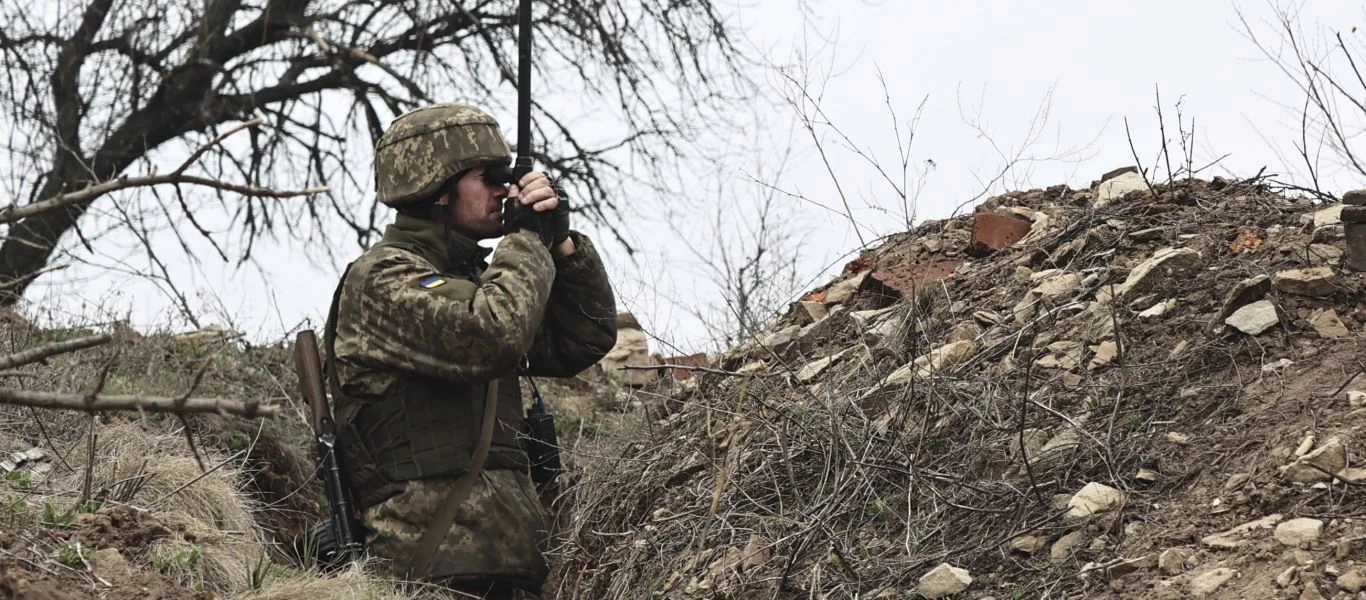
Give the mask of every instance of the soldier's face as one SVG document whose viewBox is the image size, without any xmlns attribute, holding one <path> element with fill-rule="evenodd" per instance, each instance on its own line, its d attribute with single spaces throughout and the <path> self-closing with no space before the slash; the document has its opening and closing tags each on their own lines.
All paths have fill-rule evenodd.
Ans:
<svg viewBox="0 0 1366 600">
<path fill-rule="evenodd" d="M 476 239 L 486 239 L 500 236 L 502 232 L 502 201 L 508 194 L 508 186 L 504 185 L 486 183 L 483 178 L 484 168 L 480 167 L 467 171 L 457 182 L 456 188 L 458 195 L 449 214 L 450 226 L 457 231 Z"/>
</svg>

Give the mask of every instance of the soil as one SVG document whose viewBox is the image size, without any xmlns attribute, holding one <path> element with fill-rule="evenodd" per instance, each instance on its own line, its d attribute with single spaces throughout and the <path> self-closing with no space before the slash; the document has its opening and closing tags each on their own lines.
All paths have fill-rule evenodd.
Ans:
<svg viewBox="0 0 1366 600">
<path fill-rule="evenodd" d="M 127 556 L 140 555 L 155 541 L 171 534 L 171 531 L 150 514 L 127 506 L 117 506 L 104 509 L 96 513 L 84 515 L 70 536 L 79 540 L 84 546 L 92 549 L 117 548 Z"/>
</svg>

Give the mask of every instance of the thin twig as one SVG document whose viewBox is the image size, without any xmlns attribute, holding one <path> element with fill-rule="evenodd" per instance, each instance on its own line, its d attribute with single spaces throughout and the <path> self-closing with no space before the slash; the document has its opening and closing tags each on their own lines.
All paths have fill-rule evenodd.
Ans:
<svg viewBox="0 0 1366 600">
<path fill-rule="evenodd" d="M 694 371 L 725 376 L 735 377 L 764 376 L 775 376 L 780 374 L 772 373 L 741 373 L 712 368 L 708 367 L 672 364 L 648 365 L 631 365 L 627 364 L 619 368 L 619 370 L 653 370 L 676 369 Z"/>
</svg>

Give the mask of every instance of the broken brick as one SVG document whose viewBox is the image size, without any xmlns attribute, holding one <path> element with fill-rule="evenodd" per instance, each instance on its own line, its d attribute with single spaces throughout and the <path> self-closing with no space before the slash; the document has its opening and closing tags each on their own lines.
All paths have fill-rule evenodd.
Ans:
<svg viewBox="0 0 1366 600">
<path fill-rule="evenodd" d="M 912 264 L 906 261 L 888 269 L 872 273 L 871 277 L 903 297 L 911 297 L 916 289 L 931 284 L 941 281 L 951 276 L 962 262 L 957 260 L 940 260 L 922 264 Z"/>
<path fill-rule="evenodd" d="M 1003 249 L 1023 239 L 1032 230 L 1032 223 L 1018 218 L 987 212 L 979 212 L 974 215 L 973 231 L 968 253 L 973 256 L 984 256 Z"/>
</svg>

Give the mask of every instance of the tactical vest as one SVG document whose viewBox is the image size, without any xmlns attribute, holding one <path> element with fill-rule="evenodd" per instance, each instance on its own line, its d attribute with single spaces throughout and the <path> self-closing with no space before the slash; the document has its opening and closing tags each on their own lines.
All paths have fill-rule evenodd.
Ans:
<svg viewBox="0 0 1366 600">
<path fill-rule="evenodd" d="M 381 397 L 358 397 L 343 393 L 336 372 L 334 347 L 338 304 L 349 270 L 349 265 L 335 292 L 325 331 L 328 377 L 336 415 L 338 440 L 349 476 L 349 481 L 362 511 L 402 492 L 407 480 L 453 478 L 466 471 L 480 434 L 487 384 L 462 384 L 410 373 L 398 373 L 395 381 Z M 521 441 L 526 439 L 519 380 L 515 373 L 501 378 L 498 385 L 497 419 L 491 449 L 483 468 L 528 470 L 529 462 Z M 477 283 L 477 273 L 462 274 Z"/>
</svg>

